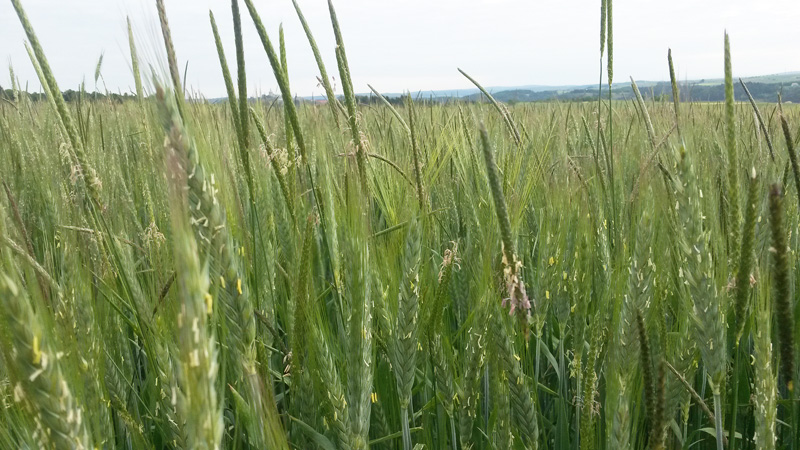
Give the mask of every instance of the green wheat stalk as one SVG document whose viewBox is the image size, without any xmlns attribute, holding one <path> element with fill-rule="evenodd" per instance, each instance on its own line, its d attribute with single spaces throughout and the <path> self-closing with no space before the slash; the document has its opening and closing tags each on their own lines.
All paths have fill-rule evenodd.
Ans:
<svg viewBox="0 0 800 450">
<path fill-rule="evenodd" d="M 165 10 L 164 0 L 156 0 L 157 7 L 160 25 L 167 55 L 169 71 L 173 86 L 174 93 L 176 97 L 177 108 L 182 119 L 186 119 L 185 110 L 185 102 L 180 75 L 177 63 L 177 59 Z"/>
<path fill-rule="evenodd" d="M 605 0 L 606 6 L 606 18 L 607 26 L 606 24 L 607 39 L 607 74 L 609 89 L 609 100 L 610 100 L 612 81 L 613 83 L 613 13 L 612 0 Z M 613 121 L 609 120 L 609 125 L 611 125 Z M 609 103 L 609 109 L 611 106 L 609 101 Z"/>
<path fill-rule="evenodd" d="M 495 314 L 493 322 L 495 329 L 495 338 L 499 347 L 498 357 L 507 378 L 507 382 L 510 395 L 512 419 L 528 448 L 533 449 L 538 448 L 539 433 L 536 409 L 530 393 L 535 391 L 527 387 L 526 376 L 522 370 L 519 356 L 514 349 L 511 335 L 503 322 L 502 314 Z"/>
<path fill-rule="evenodd" d="M 350 415 L 342 383 L 337 370 L 334 357 L 330 351 L 327 337 L 321 331 L 322 327 L 317 324 L 313 341 L 314 358 L 318 371 L 318 377 L 325 392 L 324 398 L 327 402 L 327 420 L 335 431 L 337 448 L 347 450 L 351 449 L 351 432 Z"/>
<path fill-rule="evenodd" d="M 142 100 L 144 99 L 143 89 L 140 72 L 137 51 L 133 34 L 130 18 L 126 17 L 127 22 L 128 36 L 132 69 L 134 77 L 137 99 Z"/>
<path fill-rule="evenodd" d="M 530 315 L 531 304 L 525 291 L 525 286 L 520 276 L 522 262 L 517 259 L 513 242 L 509 217 L 500 179 L 499 170 L 495 161 L 494 151 L 489 140 L 488 133 L 482 123 L 480 131 L 483 153 L 490 187 L 501 234 L 505 284 L 508 297 L 503 303 L 510 303 L 510 315 L 517 311 L 527 337 L 527 319 Z"/>
<path fill-rule="evenodd" d="M 14 66 L 9 62 L 9 75 L 12 86 L 12 99 L 15 104 L 19 102 L 19 89 L 17 83 L 17 79 L 13 67 Z"/>
<path fill-rule="evenodd" d="M 776 441 L 776 426 L 778 405 L 777 388 L 778 383 L 777 376 L 773 368 L 772 335 L 772 303 L 767 295 L 757 295 L 755 310 L 755 330 L 753 334 L 754 346 L 753 366 L 754 374 L 754 408 L 755 429 L 753 438 L 756 448 L 764 450 L 774 450 Z"/>
<path fill-rule="evenodd" d="M 214 16 L 212 11 L 209 11 L 209 17 L 221 68 L 231 111 L 234 128 L 238 140 L 241 135 L 240 128 L 240 117 L 237 111 L 237 96 L 232 81 L 224 51 Z M 239 140 L 239 144 L 241 147 L 241 141 Z"/>
<path fill-rule="evenodd" d="M 396 319 L 394 326 L 394 352 L 395 360 L 393 364 L 399 398 L 402 417 L 403 437 L 403 445 L 405 450 L 411 450 L 412 446 L 409 424 L 408 412 L 411 401 L 411 394 L 415 376 L 417 355 L 418 337 L 419 285 L 419 278 L 421 251 L 421 225 L 418 219 L 414 219 L 409 226 L 403 251 L 402 264 L 402 276 L 397 301 L 398 305 Z"/>
<path fill-rule="evenodd" d="M 751 273 L 753 269 L 755 240 L 755 232 L 758 209 L 758 201 L 759 183 L 754 167 L 750 178 L 744 225 L 742 236 L 740 255 L 740 260 L 736 279 L 734 312 L 735 340 L 737 348 L 744 329 L 748 301 L 751 290 Z"/>
<path fill-rule="evenodd" d="M 731 266 L 735 267 L 739 260 L 738 249 L 737 245 L 740 241 L 742 217 L 739 198 L 739 164 L 738 151 L 736 143 L 736 129 L 734 109 L 734 96 L 730 50 L 729 37 L 726 31 L 725 36 L 725 58 L 724 62 L 725 74 L 725 112 L 726 134 L 726 144 L 728 161 L 729 211 L 729 222 L 728 226 L 731 231 L 730 240 L 730 254 Z"/>
<path fill-rule="evenodd" d="M 216 197 L 217 188 L 213 176 L 208 176 L 200 161 L 195 142 L 186 129 L 179 115 L 177 108 L 164 97 L 163 90 L 158 93 L 161 118 L 170 146 L 185 159 L 181 168 L 185 170 L 188 188 L 188 210 L 191 214 L 191 223 L 198 245 L 204 250 L 202 254 L 209 255 L 213 262 L 210 275 L 218 298 L 212 298 L 211 302 L 219 300 L 226 317 L 229 344 L 236 350 L 237 360 L 242 359 L 244 374 L 251 373 L 255 359 L 255 318 L 248 288 L 243 277 L 239 255 L 227 228 L 224 210 Z"/>
<path fill-rule="evenodd" d="M 460 441 L 463 447 L 468 447 L 472 442 L 473 426 L 476 415 L 479 394 L 477 389 L 482 370 L 484 366 L 487 347 L 487 319 L 484 306 L 480 304 L 475 312 L 472 325 L 467 328 L 466 346 L 462 354 L 463 373 L 457 386 L 458 403 L 460 408 L 459 419 L 459 431 Z"/>
<path fill-rule="evenodd" d="M 17 269 L 9 251 L 0 246 L 0 294 L 4 300 L 2 314 L 5 324 L 4 334 L 10 347 L 4 346 L 4 376 L 9 376 L 13 386 L 14 402 L 26 405 L 38 430 L 39 446 L 51 448 L 93 448 L 83 420 L 83 408 L 73 394 L 70 384 L 63 374 L 58 353 L 47 340 L 48 335 L 44 333 L 44 324 L 40 313 L 35 312 L 30 298 L 17 274 Z M 0 238 L 4 238 L 5 211 L 0 207 Z"/>
<path fill-rule="evenodd" d="M 49 97 L 53 99 L 62 125 L 67 135 L 85 185 L 91 199 L 96 207 L 102 210 L 103 206 L 100 197 L 100 191 L 102 184 L 93 167 L 89 163 L 83 145 L 61 92 L 33 28 L 19 0 L 11 0 L 18 17 L 27 36 L 41 71 L 41 75 L 50 93 Z"/>
<path fill-rule="evenodd" d="M 24 44 L 30 60 L 33 66 L 39 80 L 48 102 L 54 111 L 58 112 L 58 107 L 54 96 L 53 96 L 41 67 L 36 58 L 27 40 Z M 63 121 L 59 120 L 57 123 L 62 134 L 62 136 L 69 136 Z M 72 154 L 70 154 L 71 160 L 72 158 Z"/>
<path fill-rule="evenodd" d="M 754 99 L 746 85 L 740 77 L 739 82 L 747 96 L 752 107 L 755 113 L 760 127 L 766 139 L 770 154 L 771 159 L 775 162 L 775 156 L 772 141 L 770 137 L 770 134 L 765 124 L 760 111 L 756 104 Z"/>
<path fill-rule="evenodd" d="M 176 318 L 179 355 L 177 377 L 178 381 L 177 408 L 179 420 L 185 428 L 188 448 L 218 449 L 221 443 L 223 432 L 222 407 L 218 400 L 216 383 L 219 366 L 217 360 L 217 345 L 209 322 L 214 304 L 208 301 L 208 266 L 201 266 L 197 245 L 188 218 L 189 201 L 187 193 L 186 155 L 174 143 L 181 137 L 176 132 L 170 139 L 171 143 L 168 152 L 168 177 L 170 181 L 170 198 L 175 260 L 178 267 L 177 274 L 178 291 L 181 302 Z"/>
<path fill-rule="evenodd" d="M 680 121 L 679 116 L 680 118 L 679 102 L 680 104 L 680 93 L 676 78 L 672 56 L 671 47 L 668 51 L 668 63 L 670 75 L 670 79 L 674 109 L 675 119 L 675 124 L 678 136 L 681 138 Z"/>
<path fill-rule="evenodd" d="M 317 45 L 310 28 L 296 0 L 292 0 L 296 12 L 309 42 L 320 72 L 319 80 L 325 91 L 329 106 L 337 128 L 339 127 L 338 113 L 336 105 L 339 103 L 335 95 L 323 61 Z"/>
<path fill-rule="evenodd" d="M 409 124 L 408 126 L 411 143 L 414 168 L 415 181 L 416 185 L 419 208 L 420 213 L 425 213 L 425 203 L 424 188 L 422 180 L 421 158 L 419 153 L 417 133 L 416 130 L 416 112 L 410 94 L 408 94 L 406 98 L 406 102 L 409 114 Z"/>
<path fill-rule="evenodd" d="M 254 110 L 250 107 L 250 116 L 256 126 L 259 135 L 267 151 L 267 156 L 279 183 L 280 188 L 286 204 L 287 209 L 292 217 L 292 221 L 296 223 L 294 198 L 291 194 L 289 186 L 284 173 L 272 144 L 261 121 L 257 116 Z"/>
<path fill-rule="evenodd" d="M 502 107 L 487 90 L 474 79 L 461 69 L 459 67 L 458 71 L 478 88 L 481 92 L 481 93 L 487 97 L 500 114 L 509 130 L 517 146 L 522 146 L 522 140 L 519 132 L 513 120 L 507 110 Z"/>
<path fill-rule="evenodd" d="M 770 188 L 769 199 L 770 221 L 772 244 L 770 248 L 773 262 L 773 294 L 776 316 L 777 331 L 781 365 L 780 370 L 782 376 L 790 391 L 793 391 L 794 365 L 795 352 L 794 347 L 794 337 L 793 308 L 791 302 L 790 268 L 788 256 L 789 249 L 785 230 L 784 219 L 783 193 L 780 185 L 775 184 Z"/>
<path fill-rule="evenodd" d="M 645 123 L 648 136 L 654 151 L 658 148 L 657 147 L 655 132 L 646 105 L 638 88 L 633 78 L 631 76 L 631 85 L 635 95 L 637 103 L 644 116 Z"/>
<path fill-rule="evenodd" d="M 244 0 L 253 21 L 273 71 L 275 78 L 278 83 L 284 105 L 289 116 L 289 120 L 294 130 L 294 137 L 300 151 L 300 155 L 303 160 L 307 162 L 307 151 L 296 108 L 289 87 L 289 82 L 281 66 L 280 62 L 259 15 L 251 0 Z"/>
<path fill-rule="evenodd" d="M 794 142 L 789 125 L 782 111 L 779 109 L 779 116 L 787 147 L 787 151 L 791 167 L 795 182 L 796 193 L 798 198 L 798 203 L 800 206 L 800 165 L 798 165 L 798 159 L 795 147 L 794 146 Z"/>
<path fill-rule="evenodd" d="M 349 66 L 346 55 L 344 43 L 340 28 L 332 0 L 328 0 L 329 11 L 336 43 L 336 55 L 340 79 L 343 88 L 348 121 L 354 146 L 356 147 L 356 159 L 360 182 L 365 193 L 368 189 L 366 167 L 367 161 L 365 144 L 365 140 L 359 127 L 356 106 L 356 102 Z"/>
<path fill-rule="evenodd" d="M 726 342 L 724 338 L 724 319 L 720 296 L 713 277 L 714 269 L 713 255 L 710 248 L 711 240 L 710 231 L 703 226 L 704 221 L 700 193 L 691 156 L 682 147 L 678 165 L 679 175 L 676 179 L 676 195 L 679 207 L 677 216 L 679 237 L 678 249 L 685 264 L 686 270 L 681 270 L 687 290 L 686 294 L 693 302 L 692 316 L 694 323 L 695 338 L 699 345 L 701 355 L 709 380 L 714 400 L 715 425 L 718 450 L 722 450 L 723 442 L 721 395 L 727 372 L 727 359 Z"/>
</svg>

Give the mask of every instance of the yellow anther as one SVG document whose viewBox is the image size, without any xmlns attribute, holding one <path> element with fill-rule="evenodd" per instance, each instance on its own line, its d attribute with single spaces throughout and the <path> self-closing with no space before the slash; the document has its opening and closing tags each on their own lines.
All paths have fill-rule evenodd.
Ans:
<svg viewBox="0 0 800 450">
<path fill-rule="evenodd" d="M 39 340 L 38 336 L 34 335 L 32 345 L 32 349 L 33 355 L 32 362 L 35 366 L 41 363 L 42 355 L 39 346 Z"/>
<path fill-rule="evenodd" d="M 213 299 L 210 293 L 206 293 L 204 297 L 207 309 L 207 314 L 211 314 L 213 310 Z"/>
</svg>

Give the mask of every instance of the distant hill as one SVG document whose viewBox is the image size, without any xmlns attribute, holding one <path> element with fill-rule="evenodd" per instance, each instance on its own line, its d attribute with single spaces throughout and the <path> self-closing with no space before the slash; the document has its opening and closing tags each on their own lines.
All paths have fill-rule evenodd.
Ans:
<svg viewBox="0 0 800 450">
<path fill-rule="evenodd" d="M 573 101 L 589 101 L 597 99 L 598 84 L 590 85 L 565 85 L 561 86 L 531 85 L 508 87 L 496 86 L 487 88 L 494 98 L 502 102 Z M 784 102 L 800 103 L 800 71 L 747 77 L 742 78 L 756 101 L 763 102 L 777 102 L 779 93 Z M 724 101 L 724 79 L 719 78 L 682 81 L 678 83 L 682 101 L 709 102 Z M 443 102 L 459 99 L 465 101 L 481 101 L 483 96 L 477 88 L 411 92 L 415 95 L 427 100 Z M 670 83 L 666 81 L 637 80 L 637 84 L 644 98 L 668 98 L 672 95 Z M 629 82 L 619 82 L 612 87 L 612 98 L 616 100 L 630 99 L 635 97 Z M 734 85 L 735 98 L 739 101 L 747 101 L 746 95 L 736 77 Z M 402 93 L 382 93 L 391 102 L 400 104 Z M 268 102 L 279 101 L 281 96 L 271 93 L 258 97 L 259 100 Z M 372 102 L 376 100 L 372 93 L 357 94 L 359 102 Z M 325 101 L 324 97 L 318 96 L 295 97 L 298 102 L 311 101 Z M 79 92 L 68 90 L 63 93 L 66 101 L 74 101 L 78 96 Z M 0 97 L 13 98 L 13 91 L 0 87 Z M 110 94 L 115 101 L 124 101 L 131 97 L 124 95 Z M 205 99 L 212 103 L 227 101 L 227 97 Z M 89 93 L 88 98 L 105 98 L 105 94 Z M 31 93 L 33 101 L 43 99 L 40 93 Z M 607 98 L 607 85 L 602 87 L 602 97 Z"/>
<path fill-rule="evenodd" d="M 590 85 L 566 85 L 562 86 L 540 85 L 525 85 L 523 86 L 494 86 L 486 88 L 488 92 L 492 94 L 502 92 L 520 90 L 535 92 L 564 91 L 570 91 L 575 89 L 586 88 Z M 477 94 L 480 92 L 477 88 L 467 88 L 465 89 L 435 90 L 429 91 L 413 91 L 412 95 L 419 95 L 423 98 L 462 98 Z M 385 98 L 393 98 L 405 95 L 405 93 L 400 93 L 395 92 L 391 93 L 381 93 Z M 357 95 L 369 95 L 369 93 L 365 93 Z"/>
<path fill-rule="evenodd" d="M 497 87 L 487 88 L 494 98 L 503 102 L 568 101 L 583 101 L 597 99 L 598 85 L 549 86 L 537 85 L 510 87 Z M 742 78 L 756 101 L 765 102 L 777 102 L 779 91 L 784 102 L 800 103 L 800 72 L 785 73 L 746 77 Z M 702 101 L 715 102 L 724 100 L 724 80 L 720 78 L 682 81 L 678 83 L 682 101 Z M 420 92 L 423 98 L 439 101 L 445 101 L 457 98 L 469 101 L 479 101 L 482 95 L 477 88 L 466 90 L 447 90 Z M 671 84 L 667 81 L 651 81 L 644 80 L 636 82 L 644 98 L 671 96 Z M 612 98 L 618 100 L 631 99 L 634 95 L 630 83 L 622 82 L 612 86 Z M 736 100 L 747 101 L 747 97 L 737 79 L 735 79 L 734 91 Z M 603 86 L 603 96 L 608 97 L 607 86 Z M 401 94 L 389 93 L 384 96 L 395 97 Z"/>
</svg>

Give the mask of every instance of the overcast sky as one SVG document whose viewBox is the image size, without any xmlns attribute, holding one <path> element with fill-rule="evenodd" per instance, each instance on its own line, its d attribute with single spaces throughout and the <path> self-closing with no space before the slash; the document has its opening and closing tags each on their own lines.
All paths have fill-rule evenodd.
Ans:
<svg viewBox="0 0 800 450">
<path fill-rule="evenodd" d="M 456 71 L 459 66 L 486 86 L 590 84 L 598 82 L 600 0 L 338 0 L 335 4 L 342 29 L 356 92 L 368 92 L 367 82 L 384 92 L 469 88 L 471 84 Z M 614 0 L 615 83 L 625 83 L 630 75 L 639 80 L 668 80 L 666 53 L 671 46 L 679 79 L 719 78 L 723 76 L 723 33 L 726 28 L 731 37 L 734 76 L 748 76 L 800 70 L 800 2 L 796 0 Z M 75 88 L 85 78 L 88 90 L 94 89 L 94 73 L 99 56 L 104 53 L 102 74 L 109 91 L 133 91 L 125 16 L 132 20 L 141 60 L 163 68 L 163 47 L 154 0 L 22 0 L 62 89 Z M 208 16 L 209 9 L 215 14 L 231 68 L 235 67 L 234 44 L 229 1 L 220 0 L 166 0 L 166 7 L 181 71 L 188 60 L 188 87 L 209 97 L 224 96 L 225 92 Z M 290 79 L 295 95 L 321 94 L 315 78 L 319 72 L 290 0 L 253 0 L 276 47 L 281 22 L 286 35 Z M 0 62 L 10 61 L 22 83 L 37 91 L 39 84 L 23 46 L 24 33 L 9 1 L 0 0 Z M 249 95 L 277 91 L 277 86 L 247 9 L 241 1 Z M 332 31 L 325 0 L 299 0 L 314 33 L 330 75 L 337 75 Z M 10 86 L 6 70 L 0 72 L 0 85 Z"/>
</svg>

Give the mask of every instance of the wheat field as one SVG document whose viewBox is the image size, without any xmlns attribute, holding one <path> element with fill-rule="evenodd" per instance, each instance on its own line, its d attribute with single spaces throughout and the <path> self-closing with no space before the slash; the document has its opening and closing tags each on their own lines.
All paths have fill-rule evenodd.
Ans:
<svg viewBox="0 0 800 450">
<path fill-rule="evenodd" d="M 312 32 L 294 3 L 318 63 L 328 102 L 296 102 L 289 81 L 283 34 L 265 30 L 253 1 L 231 1 L 236 42 L 221 42 L 213 14 L 209 19 L 218 54 L 207 56 L 223 73 L 229 101 L 216 103 L 185 94 L 163 0 L 157 2 L 169 73 L 145 71 L 130 31 L 130 56 L 136 95 L 124 101 L 81 93 L 67 103 L 19 0 L 11 0 L 27 35 L 28 50 L 46 95 L 35 99 L 13 81 L 13 96 L 0 98 L 0 356 L 0 448 L 167 449 L 677 449 L 799 449 L 800 403 L 792 383 L 797 376 L 799 240 L 800 172 L 797 161 L 800 109 L 792 105 L 733 101 L 732 55 L 726 34 L 718 49 L 725 54 L 726 103 L 683 102 L 669 53 L 663 69 L 672 78 L 672 99 L 643 98 L 631 78 L 635 99 L 609 101 L 599 85 L 597 101 L 501 104 L 484 91 L 483 101 L 432 101 L 413 95 L 391 102 L 375 91 L 369 101 L 353 92 L 342 29 L 329 2 L 337 66 L 325 69 Z M 248 99 L 241 29 L 255 26 L 267 58 L 280 88 L 279 99 Z M 613 80 L 612 0 L 602 0 L 600 41 L 605 73 Z M 344 94 L 335 96 L 329 75 L 337 76 Z"/>
</svg>

